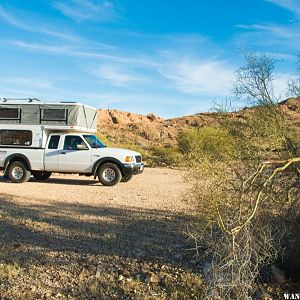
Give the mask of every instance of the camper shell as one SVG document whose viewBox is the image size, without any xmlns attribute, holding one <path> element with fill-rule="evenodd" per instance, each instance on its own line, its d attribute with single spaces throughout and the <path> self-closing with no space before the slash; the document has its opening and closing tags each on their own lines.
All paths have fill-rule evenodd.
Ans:
<svg viewBox="0 0 300 300">
<path fill-rule="evenodd" d="M 5 98 L 0 101 L 0 130 L 6 130 L 22 128 L 22 130 L 30 130 L 32 135 L 30 145 L 25 141 L 18 143 L 17 138 L 14 143 L 15 147 L 22 146 L 27 146 L 33 148 L 44 148 L 49 134 L 56 131 L 75 132 L 88 132 L 95 133 L 97 129 L 97 109 L 90 106 L 75 102 L 69 102 L 49 103 L 43 102 L 37 99 L 9 99 Z M 0 146 L 1 144 L 1 134 L 0 136 Z"/>
</svg>

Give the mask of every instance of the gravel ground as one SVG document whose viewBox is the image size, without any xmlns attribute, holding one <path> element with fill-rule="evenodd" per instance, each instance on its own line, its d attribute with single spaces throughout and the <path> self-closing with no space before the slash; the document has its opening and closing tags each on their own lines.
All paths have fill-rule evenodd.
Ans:
<svg viewBox="0 0 300 300">
<path fill-rule="evenodd" d="M 66 175 L 62 174 L 52 176 L 49 180 L 42 182 L 38 182 L 32 178 L 27 184 L 16 184 L 0 181 L 0 191 L 13 196 L 21 197 L 25 197 L 31 201 L 36 201 L 42 203 L 54 201 L 57 202 L 62 201 L 69 204 L 79 204 L 101 206 L 108 206 L 122 208 L 135 208 L 164 210 L 176 212 L 185 212 L 187 209 L 187 204 L 181 201 L 181 195 L 185 189 L 185 185 L 183 181 L 182 172 L 177 170 L 160 168 L 146 168 L 143 174 L 135 176 L 129 183 L 120 183 L 112 188 L 103 186 L 98 180 L 93 180 L 93 177 L 88 177 L 73 175 Z M 23 198 L 21 203 L 25 204 L 28 201 Z"/>
<path fill-rule="evenodd" d="M 114 187 L 105 187 L 91 178 L 71 175 L 55 175 L 45 182 L 38 182 L 33 179 L 24 184 L 14 184 L 0 180 L 0 299 L 203 299 L 203 284 L 198 268 L 185 233 L 187 226 L 193 219 L 192 209 L 181 199 L 187 187 L 183 180 L 183 171 L 160 168 L 146 168 L 145 172 L 127 183 L 121 183 Z"/>
</svg>

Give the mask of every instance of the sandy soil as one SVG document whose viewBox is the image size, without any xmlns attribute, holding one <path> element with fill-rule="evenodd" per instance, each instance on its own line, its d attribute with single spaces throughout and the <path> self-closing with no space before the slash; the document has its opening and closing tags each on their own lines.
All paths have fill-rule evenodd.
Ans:
<svg viewBox="0 0 300 300">
<path fill-rule="evenodd" d="M 114 187 L 105 187 L 91 178 L 72 175 L 55 175 L 45 182 L 38 182 L 32 178 L 28 183 L 16 184 L 0 181 L 0 299 L 203 299 L 202 279 L 191 246 L 187 241 L 186 228 L 193 220 L 192 211 L 182 197 L 187 187 L 183 180 L 183 171 L 168 169 L 155 169 L 147 168 L 143 174 L 136 176 L 129 183 L 121 183 Z"/>
</svg>

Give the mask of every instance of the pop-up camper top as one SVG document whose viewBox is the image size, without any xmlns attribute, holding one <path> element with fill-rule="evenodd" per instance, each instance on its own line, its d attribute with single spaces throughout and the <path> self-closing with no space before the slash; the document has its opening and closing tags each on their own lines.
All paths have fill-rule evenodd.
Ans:
<svg viewBox="0 0 300 300">
<path fill-rule="evenodd" d="M 47 103 L 36 99 L 9 99 L 5 98 L 0 101 L 0 145 L 4 144 L 3 143 L 2 139 L 10 139 L 11 134 L 18 135 L 18 133 L 22 133 L 22 137 L 26 132 L 28 135 L 27 140 L 15 137 L 11 143 L 15 146 L 27 146 L 31 148 L 41 147 L 45 147 L 46 142 L 49 135 L 54 132 L 78 132 L 95 133 L 97 129 L 97 109 L 80 103 L 72 102 Z"/>
<path fill-rule="evenodd" d="M 65 130 L 70 129 L 75 127 L 79 130 L 87 130 L 96 131 L 97 127 L 97 110 L 94 108 L 80 103 L 72 102 L 47 103 L 36 99 L 9 99 L 5 98 L 0 101 L 0 127 L 2 124 L 21 125 L 35 125 L 44 126 L 45 129 L 59 129 L 60 128 Z"/>
</svg>

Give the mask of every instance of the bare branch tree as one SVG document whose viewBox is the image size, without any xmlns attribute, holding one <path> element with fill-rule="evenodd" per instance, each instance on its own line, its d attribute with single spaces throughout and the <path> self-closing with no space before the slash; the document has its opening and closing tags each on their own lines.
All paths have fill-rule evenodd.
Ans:
<svg viewBox="0 0 300 300">
<path fill-rule="evenodd" d="M 245 60 L 245 65 L 239 68 L 236 72 L 236 80 L 232 89 L 233 94 L 239 99 L 243 100 L 247 100 L 250 104 L 255 105 L 272 105 L 276 102 L 276 98 L 274 94 L 274 88 L 273 83 L 275 75 L 276 75 L 274 71 L 277 60 L 265 54 L 259 54 L 249 51 L 242 51 L 242 54 Z"/>
</svg>

